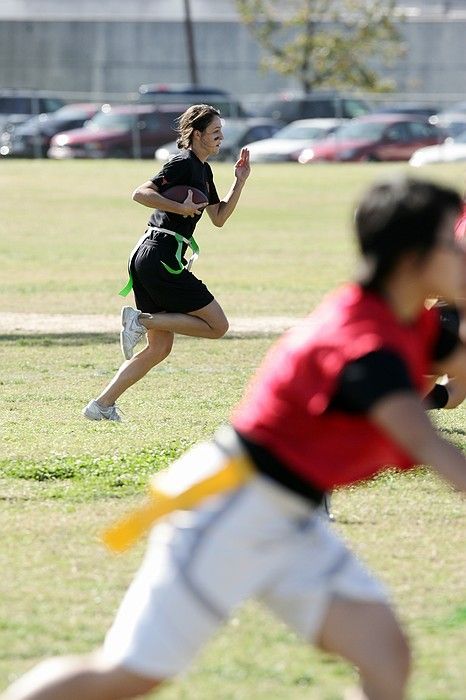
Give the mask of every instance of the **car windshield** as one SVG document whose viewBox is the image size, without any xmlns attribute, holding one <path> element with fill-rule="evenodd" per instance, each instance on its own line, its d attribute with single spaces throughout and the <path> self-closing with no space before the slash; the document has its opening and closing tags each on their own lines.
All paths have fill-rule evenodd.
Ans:
<svg viewBox="0 0 466 700">
<path fill-rule="evenodd" d="M 133 114 L 127 113 L 110 113 L 98 112 L 89 122 L 89 128 L 93 130 L 125 130 L 130 128 L 134 125 L 135 119 Z"/>
<path fill-rule="evenodd" d="M 58 120 L 72 120 L 85 119 L 92 115 L 92 111 L 88 111 L 84 109 L 74 107 L 66 106 L 54 112 L 52 118 Z"/>
<path fill-rule="evenodd" d="M 240 124 L 230 123 L 227 122 L 222 125 L 222 130 L 225 141 L 230 142 L 235 141 L 235 139 L 239 137 L 244 130 L 244 126 Z"/>
<path fill-rule="evenodd" d="M 28 119 L 23 123 L 17 126 L 16 129 L 17 132 L 20 133 L 24 130 L 25 133 L 29 132 L 31 129 L 34 130 L 42 126 L 49 120 L 48 116 L 44 114 L 40 114 L 32 117 Z"/>
<path fill-rule="evenodd" d="M 271 138 L 280 139 L 303 140 L 309 139 L 310 140 L 323 137 L 328 130 L 321 127 L 301 125 L 297 124 L 290 124 L 276 132 Z"/>
<path fill-rule="evenodd" d="M 335 138 L 343 140 L 368 140 L 379 139 L 382 135 L 386 127 L 386 122 L 360 122 L 358 123 L 350 123 L 339 128 L 333 134 Z"/>
</svg>

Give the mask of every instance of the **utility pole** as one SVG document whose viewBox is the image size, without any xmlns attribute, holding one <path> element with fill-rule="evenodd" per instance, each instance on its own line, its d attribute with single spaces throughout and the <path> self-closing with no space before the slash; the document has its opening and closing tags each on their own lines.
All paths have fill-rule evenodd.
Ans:
<svg viewBox="0 0 466 700">
<path fill-rule="evenodd" d="M 191 17 L 190 4 L 190 0 L 184 0 L 185 18 L 185 25 L 187 49 L 189 62 L 190 76 L 191 82 L 194 86 L 198 84 L 197 67 L 194 43 L 193 26 Z"/>
</svg>

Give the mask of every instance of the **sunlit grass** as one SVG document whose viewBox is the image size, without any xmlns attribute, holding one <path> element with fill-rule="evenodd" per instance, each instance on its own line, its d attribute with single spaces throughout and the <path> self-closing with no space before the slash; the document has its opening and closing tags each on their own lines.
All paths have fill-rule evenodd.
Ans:
<svg viewBox="0 0 466 700">
<path fill-rule="evenodd" d="M 116 334 L 67 332 L 58 334 L 27 335 L 10 332 L 0 338 L 0 515 L 2 583 L 0 587 L 0 688 L 44 655 L 86 651 L 99 644 L 141 556 L 143 543 L 123 557 L 113 558 L 102 549 L 97 536 L 103 526 L 129 507 L 144 489 L 149 474 L 163 468 L 193 443 L 209 437 L 218 425 L 225 422 L 272 341 L 272 336 L 234 337 L 213 341 L 177 337 L 172 355 L 119 400 L 126 420 L 120 424 L 85 422 L 79 412 L 113 375 L 121 360 Z M 143 230 L 148 211 L 131 202 L 130 192 L 159 168 L 152 162 L 7 162 L 0 171 L 3 216 L 0 221 L 0 261 L 2 268 L 0 311 L 55 313 L 118 313 L 122 300 L 115 294 L 126 278 L 126 255 Z M 255 167 L 234 216 L 221 231 L 203 220 L 198 228 L 202 254 L 196 269 L 231 316 L 305 315 L 326 291 L 351 274 L 355 263 L 351 235 L 351 208 L 363 188 L 376 177 L 408 167 L 392 165 L 302 167 L 286 164 Z M 465 553 L 464 506 L 460 498 L 423 469 L 409 475 L 387 474 L 373 482 L 334 494 L 336 527 L 375 571 L 387 582 L 415 647 L 415 665 L 409 700 L 464 700 L 464 669 L 466 665 L 464 589 Z M 217 636 L 188 675 L 159 696 L 166 699 L 233 700 L 337 700 L 343 687 L 354 680 L 354 672 L 344 664 L 314 652 L 254 603 L 248 603 Z M 464 408 L 438 413 L 435 418 L 446 437 L 465 449 Z M 463 187 L 462 165 L 417 172 Z M 220 193 L 225 192 L 232 179 L 231 165 L 217 164 L 213 168 Z"/>
</svg>

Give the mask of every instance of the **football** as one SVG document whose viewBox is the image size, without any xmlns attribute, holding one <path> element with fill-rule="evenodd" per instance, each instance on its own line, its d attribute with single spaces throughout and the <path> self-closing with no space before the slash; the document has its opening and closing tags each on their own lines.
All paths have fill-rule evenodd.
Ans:
<svg viewBox="0 0 466 700">
<path fill-rule="evenodd" d="M 179 185 L 175 185 L 159 193 L 164 197 L 173 201 L 182 203 L 186 200 L 190 191 L 192 192 L 192 199 L 195 204 L 204 205 L 208 205 L 208 197 L 200 190 L 191 186 Z"/>
</svg>

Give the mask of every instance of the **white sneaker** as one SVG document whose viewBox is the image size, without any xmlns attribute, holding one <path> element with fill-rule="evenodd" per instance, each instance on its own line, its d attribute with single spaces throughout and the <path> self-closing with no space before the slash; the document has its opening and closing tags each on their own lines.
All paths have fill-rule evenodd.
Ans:
<svg viewBox="0 0 466 700">
<path fill-rule="evenodd" d="M 120 335 L 120 344 L 123 355 L 127 361 L 133 356 L 134 348 L 141 338 L 147 333 L 147 329 L 139 323 L 138 318 L 141 312 L 128 306 L 122 308 L 121 316 L 122 328 Z"/>
<path fill-rule="evenodd" d="M 109 407 L 103 407 L 95 400 L 91 400 L 83 410 L 81 415 L 91 420 L 105 420 L 121 422 L 121 417 L 118 409 L 115 404 Z"/>
</svg>

